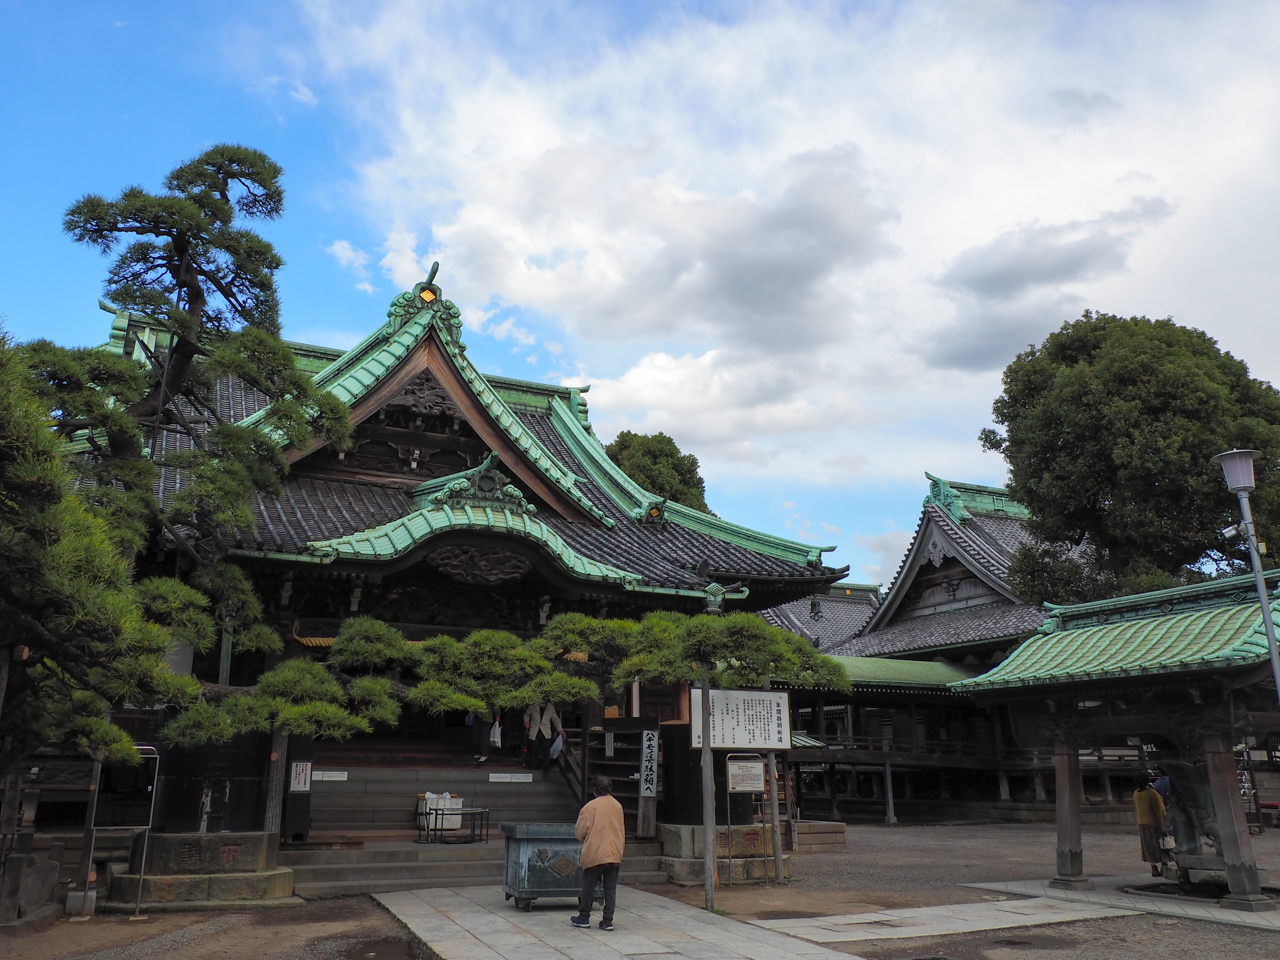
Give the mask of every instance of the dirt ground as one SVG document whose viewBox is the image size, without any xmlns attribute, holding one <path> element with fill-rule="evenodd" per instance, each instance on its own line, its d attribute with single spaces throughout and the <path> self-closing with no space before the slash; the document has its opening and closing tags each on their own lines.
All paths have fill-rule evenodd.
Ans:
<svg viewBox="0 0 1280 960">
<path fill-rule="evenodd" d="M 976 901 L 991 894 L 961 884 L 1045 877 L 1053 874 L 1055 837 L 1052 825 L 973 825 L 929 826 L 850 825 L 845 854 L 797 855 L 791 860 L 793 879 L 784 885 L 720 887 L 716 907 L 734 918 L 783 919 Z M 0 956 L 7 960 L 301 960 L 423 960 L 423 951 L 391 915 L 366 896 L 313 902 L 298 907 L 239 912 L 154 915 L 142 923 L 107 915 L 80 924 L 61 920 L 42 933 L 0 941 Z M 873 960 L 1197 960 L 1233 957 L 1280 958 L 1280 935 L 1199 922 L 1143 915 L 943 937 L 835 944 L 831 948 Z M 1085 871 L 1091 874 L 1130 875 L 1143 873 L 1133 828 L 1085 830 Z M 1280 877 L 1280 830 L 1252 839 L 1258 862 Z M 680 888 L 669 884 L 647 890 L 701 906 L 702 888 Z"/>
<path fill-rule="evenodd" d="M 60 920 L 44 932 L 0 941 L 0 955 L 7 960 L 207 960 L 407 960 L 419 960 L 423 955 L 417 943 L 397 921 L 368 897 L 351 897 L 287 907 L 240 912 L 152 914 L 146 921 L 132 921 L 122 916 L 101 915 L 83 923 Z"/>
</svg>

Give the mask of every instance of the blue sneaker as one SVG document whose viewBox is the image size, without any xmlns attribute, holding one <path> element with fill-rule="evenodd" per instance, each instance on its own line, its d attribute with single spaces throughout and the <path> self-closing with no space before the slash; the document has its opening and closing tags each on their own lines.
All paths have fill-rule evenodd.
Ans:
<svg viewBox="0 0 1280 960">
<path fill-rule="evenodd" d="M 589 919 L 576 915 L 571 918 L 571 924 L 576 927 L 581 928 L 590 928 L 591 924 Z"/>
<path fill-rule="evenodd" d="M 611 932 L 615 929 L 612 921 L 601 920 L 598 926 L 602 931 Z"/>
</svg>

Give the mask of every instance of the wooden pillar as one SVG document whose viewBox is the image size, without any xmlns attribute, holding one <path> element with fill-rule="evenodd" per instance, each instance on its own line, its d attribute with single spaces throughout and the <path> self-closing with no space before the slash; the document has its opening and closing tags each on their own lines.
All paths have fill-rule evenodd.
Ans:
<svg viewBox="0 0 1280 960">
<path fill-rule="evenodd" d="M 1044 775 L 1042 771 L 1035 771 L 1033 774 L 1033 779 L 1035 795 L 1036 802 L 1047 802 L 1047 794 L 1045 784 Z"/>
<path fill-rule="evenodd" d="M 1093 885 L 1084 875 L 1081 830 L 1081 813 L 1082 787 L 1078 752 L 1074 745 L 1060 740 L 1055 745 L 1055 771 L 1057 842 L 1057 874 L 1050 882 L 1051 886 L 1073 889 L 1092 889 Z"/>
<path fill-rule="evenodd" d="M 894 803 L 894 793 L 891 767 L 889 762 L 885 762 L 884 767 L 885 794 L 886 804 L 886 813 L 885 820 L 886 824 L 895 824 L 898 822 L 895 814 Z"/>
<path fill-rule="evenodd" d="M 944 768 L 939 770 L 939 790 L 941 799 L 950 799 L 949 783 L 947 782 L 946 769 Z"/>
<path fill-rule="evenodd" d="M 1011 800 L 1011 792 L 1008 777 L 1005 771 L 998 771 L 999 793 L 999 798 L 1002 802 Z"/>
<path fill-rule="evenodd" d="M 1239 788 L 1235 756 L 1227 739 L 1219 734 L 1204 738 L 1204 752 L 1221 844 L 1219 851 L 1225 861 L 1229 895 L 1219 902 L 1223 907 L 1254 912 L 1275 909 L 1276 904 L 1262 894 Z"/>
<path fill-rule="evenodd" d="M 904 798 L 910 800 L 914 799 L 914 773 L 911 771 L 903 771 L 904 785 Z"/>
<path fill-rule="evenodd" d="M 912 701 L 909 706 L 909 720 L 911 731 L 912 753 L 919 753 L 922 747 L 919 726 L 919 715 L 916 703 Z"/>
<path fill-rule="evenodd" d="M 1100 775 L 1104 796 L 1104 802 L 1109 805 L 1115 803 L 1110 775 L 1103 771 Z"/>
</svg>

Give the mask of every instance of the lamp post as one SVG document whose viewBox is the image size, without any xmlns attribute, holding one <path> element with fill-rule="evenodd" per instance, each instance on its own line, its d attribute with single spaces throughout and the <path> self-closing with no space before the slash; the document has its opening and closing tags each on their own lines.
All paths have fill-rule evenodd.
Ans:
<svg viewBox="0 0 1280 960">
<path fill-rule="evenodd" d="M 1276 632 L 1261 562 L 1259 547 L 1252 518 L 1249 494 L 1255 487 L 1253 460 L 1261 455 L 1259 451 L 1233 449 L 1210 458 L 1222 468 L 1228 489 L 1237 495 L 1243 520 L 1235 529 L 1228 528 L 1228 535 L 1237 534 L 1243 539 L 1248 547 L 1267 640 L 1272 673 L 1280 698 L 1280 653 L 1277 648 Z"/>
</svg>

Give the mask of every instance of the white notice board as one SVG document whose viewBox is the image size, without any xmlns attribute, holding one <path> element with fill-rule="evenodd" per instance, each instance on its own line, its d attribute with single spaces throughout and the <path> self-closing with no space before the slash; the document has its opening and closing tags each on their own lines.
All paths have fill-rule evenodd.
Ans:
<svg viewBox="0 0 1280 960">
<path fill-rule="evenodd" d="M 764 763 L 760 761 L 743 761 L 727 760 L 728 789 L 729 793 L 763 793 L 765 789 Z"/>
<path fill-rule="evenodd" d="M 712 748 L 771 750 L 789 750 L 791 746 L 788 693 L 732 690 L 711 690 L 711 725 L 710 744 Z M 692 747 L 699 750 L 702 745 L 702 690 L 690 688 L 690 708 Z"/>
<path fill-rule="evenodd" d="M 291 775 L 290 792 L 308 793 L 311 789 L 312 762 L 292 762 L 291 767 Z"/>
</svg>

